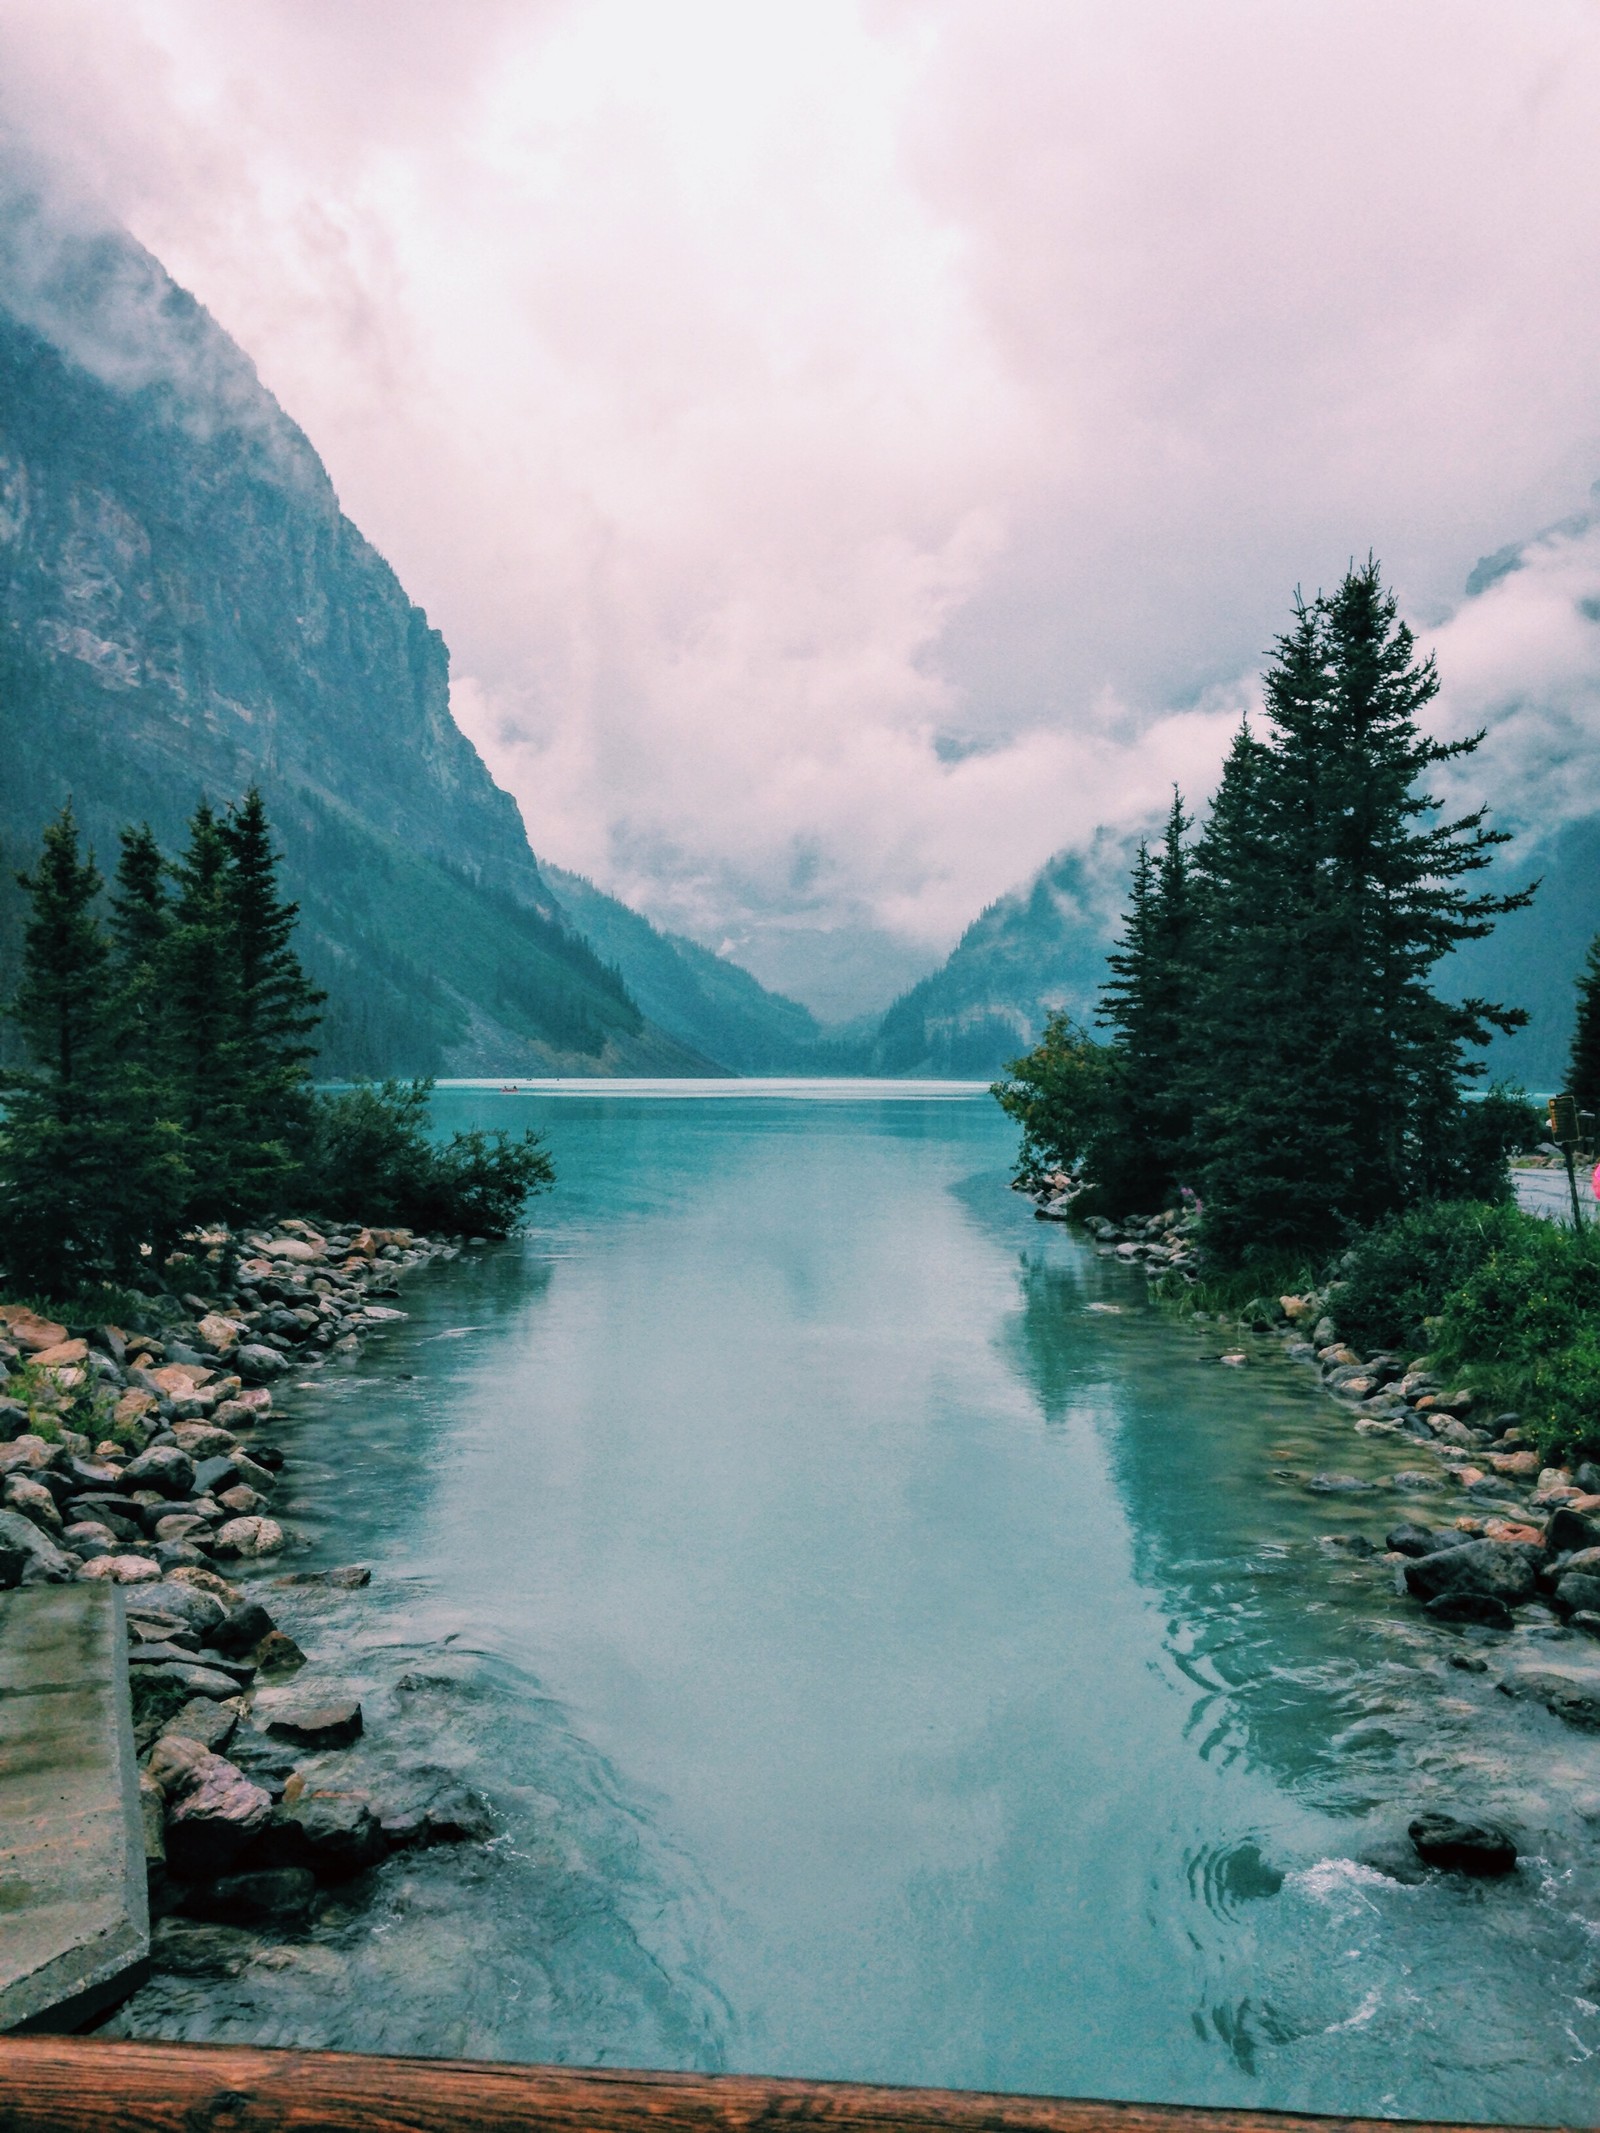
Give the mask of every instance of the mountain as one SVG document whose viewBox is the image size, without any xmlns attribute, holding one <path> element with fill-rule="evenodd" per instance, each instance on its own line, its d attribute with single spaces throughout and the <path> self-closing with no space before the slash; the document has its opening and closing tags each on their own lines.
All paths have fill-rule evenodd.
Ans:
<svg viewBox="0 0 1600 2133">
<path fill-rule="evenodd" d="M 41 189 L 0 173 L 0 794 L 0 838 L 7 875 L 35 849 L 42 822 L 70 795 L 104 868 L 114 862 L 119 825 L 147 819 L 170 850 L 200 795 L 227 802 L 258 781 L 285 851 L 285 882 L 300 904 L 302 957 L 331 995 L 323 1063 L 331 1072 L 700 1073 L 718 1071 L 705 1055 L 650 1023 L 619 977 L 575 932 L 538 870 L 513 799 L 498 788 L 449 713 L 447 648 L 386 563 L 345 516 L 313 446 L 262 386 L 246 355 L 126 232 L 86 225 Z M 0 949 L 16 938 L 15 902 L 0 918 Z"/>
<path fill-rule="evenodd" d="M 896 1075 L 989 1079 L 1037 1040 L 1049 1011 L 1064 1008 L 1079 1020 L 1091 1023 L 1109 949 L 1115 937 L 1130 855 L 1124 840 L 1102 829 L 1086 852 L 1060 852 L 1025 886 L 995 901 L 971 924 L 943 966 L 903 994 L 859 1043 L 856 1070 Z"/>
<path fill-rule="evenodd" d="M 741 1074 L 784 1074 L 817 1071 L 815 1049 L 823 1034 L 815 1015 L 801 1004 L 764 988 L 751 974 L 683 936 L 659 931 L 646 919 L 581 876 L 545 863 L 542 874 L 575 926 L 605 962 L 617 971 L 649 1021 L 671 1036 Z"/>
</svg>

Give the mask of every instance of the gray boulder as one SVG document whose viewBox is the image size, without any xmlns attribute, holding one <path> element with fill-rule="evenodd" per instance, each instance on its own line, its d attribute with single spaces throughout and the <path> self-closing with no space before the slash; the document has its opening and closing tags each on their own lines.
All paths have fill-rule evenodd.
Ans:
<svg viewBox="0 0 1600 2133">
<path fill-rule="evenodd" d="M 195 1478 L 195 1466 L 191 1458 L 176 1445 L 156 1445 L 139 1454 L 122 1471 L 123 1484 L 129 1490 L 150 1489 L 171 1500 L 183 1500 L 191 1495 Z"/>
<path fill-rule="evenodd" d="M 1517 1859 L 1516 1845 L 1507 1831 L 1492 1823 L 1467 1821 L 1437 1810 L 1421 1814 L 1408 1825 L 1408 1833 L 1419 1855 L 1431 1865 L 1479 1876 L 1498 1876 L 1513 1870 Z"/>
<path fill-rule="evenodd" d="M 71 1582 L 74 1568 L 62 1549 L 30 1519 L 13 1510 L 0 1509 L 0 1552 L 23 1555 L 26 1559 L 17 1581 L 23 1584 Z"/>
<path fill-rule="evenodd" d="M 1535 1567 L 1528 1551 L 1517 1544 L 1482 1540 L 1432 1553 L 1405 1564 L 1404 1580 L 1410 1594 L 1424 1603 L 1448 1594 L 1483 1594 L 1512 1607 L 1532 1597 L 1535 1590 Z"/>
<path fill-rule="evenodd" d="M 203 1750 L 166 1789 L 169 1803 L 165 1837 L 169 1870 L 183 1879 L 206 1880 L 225 1872 L 250 1839 L 268 1820 L 273 1807 L 267 1792 L 226 1759 Z"/>
<path fill-rule="evenodd" d="M 1569 1568 L 1559 1579 L 1552 1594 L 1552 1603 L 1558 1611 L 1569 1614 L 1577 1611 L 1600 1612 L 1600 1575 Z"/>
<path fill-rule="evenodd" d="M 288 1360 L 276 1350 L 255 1341 L 240 1346 L 232 1359 L 237 1373 L 247 1381 L 259 1382 L 274 1377 L 290 1367 Z"/>
<path fill-rule="evenodd" d="M 316 1883 L 312 1872 L 300 1866 L 229 1875 L 191 1891 L 183 1907 L 188 1916 L 229 1924 L 245 1925 L 294 1922 L 306 1916 L 316 1895 Z"/>
</svg>

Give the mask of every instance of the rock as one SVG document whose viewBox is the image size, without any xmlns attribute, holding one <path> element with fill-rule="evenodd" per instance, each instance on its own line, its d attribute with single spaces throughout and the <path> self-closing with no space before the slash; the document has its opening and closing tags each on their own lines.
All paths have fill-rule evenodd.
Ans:
<svg viewBox="0 0 1600 2133">
<path fill-rule="evenodd" d="M 89 1350 L 86 1341 L 80 1338 L 68 1338 L 33 1354 L 31 1360 L 37 1366 L 46 1368 L 80 1366 L 87 1362 Z"/>
<path fill-rule="evenodd" d="M 361 1705 L 352 1698 L 313 1707 L 309 1706 L 272 1714 L 265 1729 L 270 1737 L 310 1749 L 335 1748 L 350 1745 L 363 1731 Z"/>
<path fill-rule="evenodd" d="M 238 1482 L 256 1490 L 263 1496 L 270 1496 L 277 1488 L 276 1474 L 266 1461 L 275 1457 L 278 1464 L 282 1464 L 282 1455 L 271 1446 L 261 1446 L 259 1450 L 260 1457 L 254 1458 L 242 1451 L 236 1451 L 232 1458 Z"/>
<path fill-rule="evenodd" d="M 367 1799 L 351 1792 L 303 1793 L 291 1809 L 312 1870 L 322 1880 L 344 1879 L 380 1861 L 388 1848 L 378 1819 Z"/>
<path fill-rule="evenodd" d="M 1405 1469 L 1398 1471 L 1391 1476 L 1392 1487 L 1416 1493 L 1439 1491 L 1443 1485 L 1439 1475 L 1423 1470 Z"/>
<path fill-rule="evenodd" d="M 1460 1545 L 1460 1535 L 1453 1531 L 1440 1532 L 1407 1522 L 1387 1533 L 1385 1544 L 1388 1549 L 1411 1558 L 1418 1558 Z"/>
<path fill-rule="evenodd" d="M 0 1475 L 21 1472 L 35 1474 L 52 1468 L 60 1456 L 60 1448 L 30 1430 L 9 1442 L 0 1452 Z"/>
<path fill-rule="evenodd" d="M 306 1655 L 293 1639 L 280 1630 L 274 1629 L 268 1632 L 254 1649 L 252 1656 L 260 1673 L 264 1675 L 281 1675 L 294 1672 L 306 1663 Z"/>
<path fill-rule="evenodd" d="M 162 1789 L 145 1771 L 139 1774 L 139 1805 L 144 1854 L 147 1870 L 164 1866 L 166 1858 L 164 1835 L 166 1803 Z"/>
<path fill-rule="evenodd" d="M 1466 1821 L 1436 1810 L 1420 1814 L 1408 1825 L 1408 1833 L 1419 1855 L 1430 1865 L 1480 1876 L 1497 1876 L 1513 1870 L 1518 1854 L 1512 1837 L 1499 1825 Z"/>
<path fill-rule="evenodd" d="M 0 1308 L 0 1323 L 10 1340 L 33 1356 L 48 1351 L 69 1339 L 68 1328 L 43 1318 L 23 1306 Z"/>
<path fill-rule="evenodd" d="M 1488 1464 L 1495 1473 L 1510 1477 L 1531 1479 L 1536 1476 L 1539 1469 L 1538 1455 L 1530 1451 L 1516 1451 L 1511 1453 L 1495 1453 L 1489 1455 Z"/>
<path fill-rule="evenodd" d="M 15 1589 L 21 1582 L 31 1560 L 27 1552 L 20 1548 L 0 1544 L 0 1592 Z"/>
<path fill-rule="evenodd" d="M 1600 1636 L 1600 1613 L 1580 1608 L 1567 1618 L 1567 1626 L 1592 1636 Z"/>
<path fill-rule="evenodd" d="M 1514 1627 L 1514 1617 L 1504 1601 L 1484 1593 L 1464 1591 L 1444 1594 L 1426 1603 L 1426 1611 L 1433 1619 L 1450 1624 L 1473 1625 L 1508 1630 Z"/>
<path fill-rule="evenodd" d="M 1426 1603 L 1444 1594 L 1475 1593 L 1485 1595 L 1511 1606 L 1532 1597 L 1535 1589 L 1535 1570 L 1528 1551 L 1502 1542 L 1479 1540 L 1436 1552 L 1406 1563 L 1404 1574 L 1406 1586 L 1413 1596 Z"/>
<path fill-rule="evenodd" d="M 192 1542 L 199 1546 L 210 1538 L 214 1521 L 202 1513 L 174 1512 L 157 1518 L 151 1536 L 159 1543 Z"/>
<path fill-rule="evenodd" d="M 1502 1693 L 1513 1698 L 1525 1698 L 1540 1702 L 1555 1715 L 1580 1730 L 1600 1731 L 1600 1676 L 1575 1670 L 1525 1667 L 1508 1674 L 1498 1685 Z"/>
<path fill-rule="evenodd" d="M 1487 1672 L 1487 1661 L 1475 1653 L 1460 1651 L 1450 1654 L 1448 1663 L 1453 1668 L 1464 1671 L 1481 1674 Z"/>
<path fill-rule="evenodd" d="M 215 1555 L 225 1560 L 236 1558 L 254 1559 L 282 1551 L 286 1544 L 286 1538 L 280 1525 L 273 1518 L 262 1516 L 243 1516 L 229 1519 L 214 1535 L 212 1546 Z"/>
<path fill-rule="evenodd" d="M 1309 1490 L 1320 1493 L 1352 1493 L 1370 1491 L 1374 1485 L 1370 1482 L 1354 1476 L 1334 1473 L 1319 1473 L 1312 1476 L 1305 1485 Z"/>
<path fill-rule="evenodd" d="M 1584 1462 L 1577 1467 L 1574 1473 L 1574 1481 L 1577 1487 L 1587 1493 L 1600 1494 L 1600 1466 L 1592 1462 Z"/>
<path fill-rule="evenodd" d="M 191 1694 L 186 1684 L 173 1673 L 158 1669 L 143 1668 L 129 1674 L 132 1718 L 136 1735 L 142 1743 L 152 1738 L 190 1702 Z"/>
<path fill-rule="evenodd" d="M 230 1453 L 197 1458 L 194 1471 L 193 1487 L 195 1494 L 214 1493 L 233 1486 L 240 1476 L 234 1455 Z"/>
<path fill-rule="evenodd" d="M 487 1842 L 494 1833 L 493 1817 L 486 1801 L 477 1793 L 464 1786 L 453 1785 L 447 1787 L 428 1803 L 426 1814 L 426 1836 L 430 1842 Z"/>
<path fill-rule="evenodd" d="M 1337 1340 L 1337 1329 L 1331 1317 L 1323 1314 L 1317 1321 L 1312 1331 L 1311 1338 L 1314 1346 L 1320 1349 L 1335 1344 Z"/>
<path fill-rule="evenodd" d="M 295 1774 L 298 1758 L 295 1752 L 282 1743 L 273 1741 L 263 1734 L 240 1729 L 234 1736 L 229 1749 L 230 1758 L 277 1801 L 282 1797 L 288 1783 Z"/>
<path fill-rule="evenodd" d="M 244 1657 L 274 1629 L 272 1618 L 258 1602 L 247 1600 L 211 1627 L 207 1635 L 207 1642 L 218 1651 Z"/>
<path fill-rule="evenodd" d="M 325 1570 L 289 1574 L 275 1581 L 281 1586 L 325 1586 L 337 1589 L 359 1589 L 370 1584 L 372 1571 L 366 1566 L 349 1565 Z"/>
<path fill-rule="evenodd" d="M 105 1524 L 91 1520 L 78 1520 L 65 1528 L 61 1536 L 63 1549 L 85 1559 L 90 1559 L 117 1552 L 118 1538 Z"/>
<path fill-rule="evenodd" d="M 243 1328 L 239 1323 L 218 1313 L 213 1312 L 201 1317 L 197 1329 L 197 1335 L 203 1347 L 222 1355 L 230 1354 L 238 1344 Z"/>
<path fill-rule="evenodd" d="M 175 1644 L 163 1642 L 153 1644 L 131 1643 L 127 1656 L 130 1667 L 172 1668 L 185 1667 L 228 1678 L 237 1687 L 247 1686 L 254 1677 L 255 1668 L 250 1662 L 228 1658 L 209 1652 L 202 1657 Z M 195 1693 L 210 1694 L 211 1689 L 201 1688 Z"/>
<path fill-rule="evenodd" d="M 28 1518 L 54 1535 L 60 1535 L 64 1523 L 53 1493 L 43 1483 L 29 1475 L 19 1473 L 7 1476 L 4 1485 L 4 1501 L 6 1506 Z"/>
<path fill-rule="evenodd" d="M 215 1500 L 235 1519 L 255 1518 L 264 1508 L 268 1500 L 262 1493 L 247 1485 L 241 1483 L 221 1491 Z"/>
<path fill-rule="evenodd" d="M 1600 1576 L 1569 1569 L 1559 1578 L 1552 1595 L 1552 1603 L 1559 1612 L 1568 1613 L 1577 1611 L 1600 1612 Z"/>
<path fill-rule="evenodd" d="M 273 1239 L 263 1247 L 262 1256 L 279 1261 L 306 1263 L 315 1263 L 324 1257 L 321 1247 L 296 1237 L 281 1237 Z"/>
<path fill-rule="evenodd" d="M 268 1794 L 225 1758 L 202 1751 L 200 1760 L 189 1767 L 176 1784 L 166 1787 L 169 1803 L 166 1836 L 169 1870 L 185 1879 L 206 1880 L 224 1872 L 252 1836 L 267 1822 L 273 1807 Z"/>
<path fill-rule="evenodd" d="M 113 1424 L 120 1429 L 126 1429 L 141 1422 L 153 1412 L 157 1405 L 157 1398 L 146 1389 L 133 1389 L 123 1393 L 116 1403 L 113 1412 Z"/>
<path fill-rule="evenodd" d="M 141 1508 L 127 1497 L 96 1494 L 74 1498 L 68 1506 L 69 1516 L 76 1521 L 88 1520 L 104 1525 L 120 1543 L 138 1541 L 145 1537 Z"/>
<path fill-rule="evenodd" d="M 1600 1545 L 1600 1525 L 1575 1510 L 1561 1506 L 1552 1512 L 1545 1529 L 1546 1548 L 1554 1555 L 1573 1553 Z"/>
<path fill-rule="evenodd" d="M 240 1604 L 245 1596 L 240 1589 L 223 1578 L 209 1566 L 180 1568 L 172 1573 L 171 1582 L 182 1584 L 209 1595 L 221 1603 L 225 1613 Z"/>
<path fill-rule="evenodd" d="M 155 1549 L 155 1558 L 164 1576 L 180 1567 L 204 1567 L 208 1560 L 198 1547 L 185 1539 L 158 1543 Z"/>
<path fill-rule="evenodd" d="M 183 1422 L 174 1425 L 172 1434 L 181 1449 L 197 1462 L 197 1487 L 207 1486 L 199 1477 L 201 1462 L 216 1457 L 227 1458 L 236 1448 L 236 1441 L 229 1429 L 214 1422 Z"/>
<path fill-rule="evenodd" d="M 274 1349 L 256 1341 L 240 1345 L 233 1359 L 240 1373 L 248 1380 L 274 1377 L 290 1367 L 288 1359 Z"/>
<path fill-rule="evenodd" d="M 183 1654 L 164 1661 L 145 1660 L 130 1672 L 130 1679 L 136 1684 L 140 1679 L 165 1680 L 176 1684 L 184 1693 L 177 1703 L 168 1698 L 164 1715 L 171 1715 L 190 1697 L 205 1697 L 220 1701 L 234 1697 L 242 1686 L 241 1671 L 228 1662 L 211 1665 Z M 243 1672 L 245 1680 L 253 1677 L 253 1668 Z"/>
<path fill-rule="evenodd" d="M 310 1909 L 316 1895 L 316 1881 L 310 1870 L 295 1866 L 221 1877 L 192 1891 L 186 1898 L 184 1908 L 188 1915 L 224 1923 L 247 1924 L 286 1923 L 302 1919 Z"/>
<path fill-rule="evenodd" d="M 73 1567 L 64 1552 L 29 1518 L 14 1510 L 0 1508 L 0 1551 L 21 1552 L 27 1559 L 18 1581 L 23 1584 L 70 1582 L 74 1575 Z M 97 1566 L 83 1565 L 85 1571 Z"/>
<path fill-rule="evenodd" d="M 162 1738 L 181 1737 L 193 1741 L 207 1751 L 219 1753 L 226 1748 L 239 1723 L 239 1709 L 228 1702 L 202 1698 L 191 1698 L 161 1728 Z"/>
<path fill-rule="evenodd" d="M 121 1475 L 127 1489 L 152 1489 L 171 1501 L 188 1498 L 193 1490 L 195 1474 L 194 1461 L 175 1444 L 149 1447 L 130 1462 Z"/>
<path fill-rule="evenodd" d="M 254 1937 L 231 1926 L 195 1924 L 175 1915 L 158 1920 L 152 1934 L 152 1958 L 156 1971 L 183 1977 L 229 1980 L 238 1976 L 258 1950 Z"/>
</svg>

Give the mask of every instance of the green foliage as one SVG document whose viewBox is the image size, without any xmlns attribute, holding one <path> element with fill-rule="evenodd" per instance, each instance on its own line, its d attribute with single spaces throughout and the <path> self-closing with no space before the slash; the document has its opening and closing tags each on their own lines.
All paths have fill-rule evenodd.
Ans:
<svg viewBox="0 0 1600 2133">
<path fill-rule="evenodd" d="M 1481 736 L 1445 743 L 1425 738 L 1416 721 L 1439 688 L 1371 560 L 1310 605 L 1300 601 L 1264 683 L 1271 731 L 1263 742 L 1241 736 L 1196 860 L 1201 917 L 1195 1052 L 1208 1246 L 1229 1261 L 1260 1248 L 1330 1249 L 1397 1209 L 1462 1185 L 1460 1081 L 1482 1071 L 1465 1053 L 1526 1018 L 1481 1000 L 1448 1003 L 1431 990 L 1430 972 L 1452 946 L 1488 933 L 1496 916 L 1527 903 L 1532 890 L 1508 897 L 1469 894 L 1462 880 L 1487 867 L 1505 834 L 1485 828 L 1483 810 L 1441 823 L 1421 782 L 1431 769 L 1471 753 Z"/>
<path fill-rule="evenodd" d="M 1528 1219 L 1507 1204 L 1455 1201 L 1425 1204 L 1388 1219 L 1354 1247 L 1338 1287 L 1333 1312 L 1342 1337 L 1364 1352 L 1384 1348 L 1420 1350 L 1431 1346 L 1432 1326 L 1453 1294 L 1497 1251 L 1506 1248 Z"/>
<path fill-rule="evenodd" d="M 1050 1015 L 1040 1042 L 1030 1053 L 1008 1064 L 1007 1079 L 994 1084 L 992 1091 L 1004 1111 L 1021 1125 L 1023 1134 L 1019 1165 L 1023 1177 L 1035 1177 L 1059 1169 L 1076 1170 L 1104 1140 L 1112 1122 L 1111 1048 L 1096 1042 L 1063 1012 Z"/>
<path fill-rule="evenodd" d="M 1575 1098 L 1580 1109 L 1600 1115 L 1600 935 L 1596 935 L 1589 949 L 1584 968 L 1577 981 L 1578 1003 L 1567 1078 L 1567 1089 Z"/>
<path fill-rule="evenodd" d="M 1442 1366 L 1517 1410 L 1545 1452 L 1600 1446 L 1600 1228 L 1587 1224 L 1580 1232 L 1527 1214 L 1512 1205 L 1454 1202 L 1413 1209 L 1380 1226 L 1352 1251 L 1332 1304 L 1339 1331 L 1358 1348 L 1426 1348 Z"/>
<path fill-rule="evenodd" d="M 530 1194 L 548 1187 L 554 1174 L 542 1141 L 530 1131 L 516 1139 L 503 1133 L 459 1132 L 441 1146 L 428 1136 L 430 1082 L 367 1084 L 317 1097 L 312 1149 L 303 1187 L 307 1202 L 334 1219 L 360 1218 L 433 1232 L 503 1236 L 515 1225 Z"/>
<path fill-rule="evenodd" d="M 1112 976 L 1103 990 L 1099 1020 L 1113 1031 L 1109 1093 L 1113 1116 L 1095 1148 L 1092 1169 L 1103 1200 L 1121 1210 L 1161 1207 L 1170 1201 L 1192 1152 L 1193 1120 L 1187 1076 L 1181 1069 L 1187 1054 L 1187 1026 L 1192 1001 L 1195 916 L 1184 837 L 1190 825 L 1175 790 L 1162 849 L 1153 861 L 1144 845 L 1139 848 L 1121 946 L 1109 959 Z"/>
</svg>

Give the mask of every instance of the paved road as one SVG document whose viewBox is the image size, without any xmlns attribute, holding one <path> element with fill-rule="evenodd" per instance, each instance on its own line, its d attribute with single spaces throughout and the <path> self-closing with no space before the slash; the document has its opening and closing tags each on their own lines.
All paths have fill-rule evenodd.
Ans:
<svg viewBox="0 0 1600 2133">
<path fill-rule="evenodd" d="M 1564 1168 L 1540 1171 L 1512 1170 L 1518 1203 L 1527 1210 L 1570 1225 L 1572 1218 L 1568 1181 Z M 1585 1220 L 1594 1221 L 1597 1214 L 1595 1199 L 1587 1170 L 1581 1170 L 1578 1177 L 1579 1201 Z"/>
</svg>

